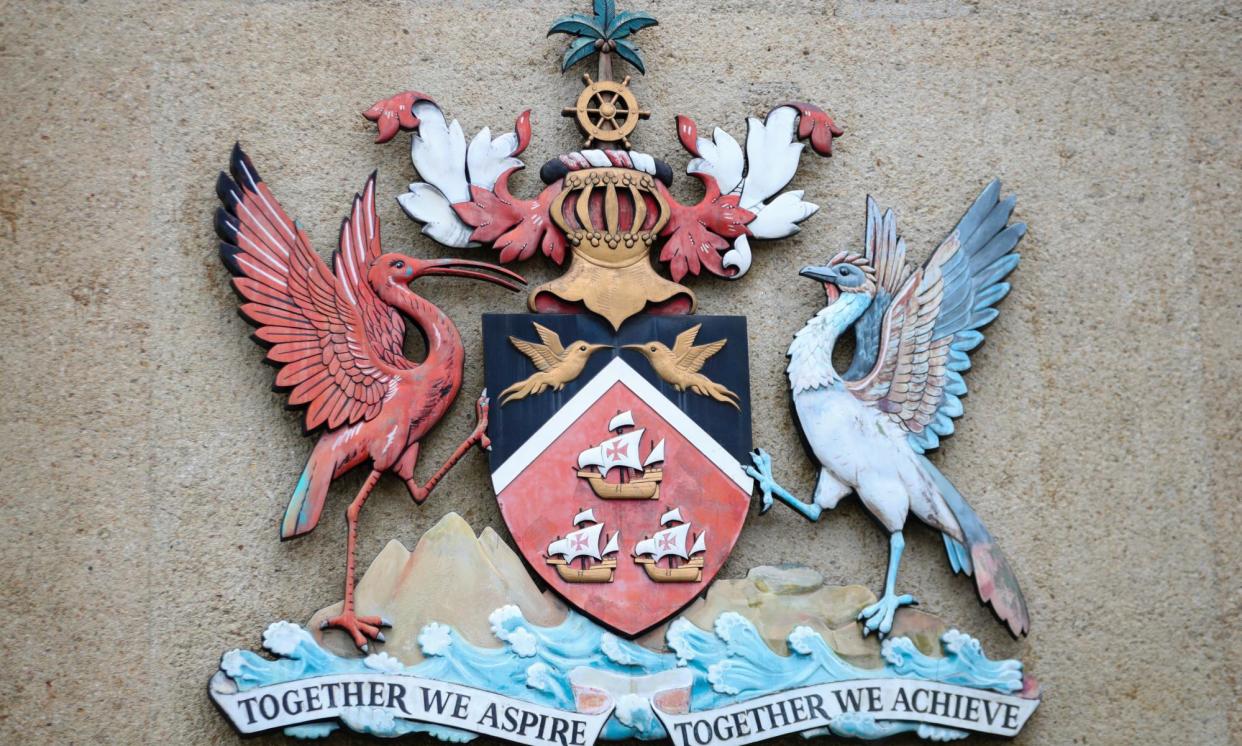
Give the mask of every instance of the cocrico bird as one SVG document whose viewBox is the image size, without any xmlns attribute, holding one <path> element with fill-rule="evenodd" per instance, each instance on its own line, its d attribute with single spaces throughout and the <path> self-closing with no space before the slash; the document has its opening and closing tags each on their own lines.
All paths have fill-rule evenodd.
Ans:
<svg viewBox="0 0 1242 746">
<path fill-rule="evenodd" d="M 740 410 L 737 395 L 726 387 L 713 381 L 699 372 L 708 359 L 724 347 L 727 341 L 723 339 L 694 347 L 694 342 L 702 324 L 698 324 L 677 335 L 672 349 L 658 341 L 651 341 L 643 344 L 625 345 L 624 349 L 636 350 L 646 357 L 658 375 L 678 391 L 686 390 L 730 405 Z"/>
<path fill-rule="evenodd" d="M 610 345 L 588 343 L 582 340 L 577 340 L 563 347 L 558 334 L 541 324 L 532 323 L 543 344 L 536 343 L 510 336 L 509 340 L 515 347 L 529 358 L 536 368 L 536 373 L 507 387 L 501 393 L 501 404 L 539 394 L 550 388 L 559 391 L 581 374 L 589 358 L 596 352 L 610 347 Z"/>
<path fill-rule="evenodd" d="M 1010 291 L 1004 280 L 1020 261 L 1013 249 L 1026 231 L 1024 223 L 1008 224 L 1015 198 L 999 199 L 1000 185 L 996 180 L 987 187 L 921 269 L 905 263 L 906 243 L 897 237 L 892 210 L 882 215 L 868 197 L 865 253 L 838 252 L 826 265 L 805 267 L 799 274 L 822 284 L 829 303 L 798 331 L 789 349 L 788 374 L 798 421 L 821 468 L 811 502 L 800 501 L 773 480 L 769 454 L 756 450 L 749 472 L 758 482 L 765 511 L 775 496 L 813 522 L 852 491 L 891 534 L 889 562 L 883 597 L 860 612 L 867 632 L 890 633 L 897 608 L 914 602 L 913 596 L 895 592 L 896 577 L 904 546 L 903 532 L 909 513 L 942 533 L 952 570 L 974 576 L 979 595 L 1016 636 L 1029 630 L 1029 612 L 1013 570 L 974 510 L 924 454 L 953 432 L 966 389 L 961 373 L 970 367 L 969 353 L 984 340 L 979 330 L 997 317 L 996 303 Z M 856 350 L 850 368 L 841 374 L 832 367 L 835 343 L 853 326 Z"/>
<path fill-rule="evenodd" d="M 289 391 L 290 406 L 306 405 L 305 427 L 308 432 L 323 428 L 293 493 L 280 526 L 282 540 L 309 533 L 317 526 L 330 484 L 355 467 L 370 460 L 370 473 L 347 511 L 348 535 L 343 612 L 323 625 L 341 628 L 365 651 L 369 639 L 384 640 L 380 627 L 389 623 L 378 616 L 357 616 L 354 606 L 355 550 L 359 512 L 383 472 L 393 472 L 404 481 L 416 503 L 422 503 L 440 480 L 476 443 L 487 448 L 487 392 L 476 403 L 477 427 L 425 484 L 413 478 L 421 440 L 447 412 L 462 384 L 464 350 L 458 329 L 444 313 L 409 288 L 420 277 L 445 276 L 486 280 L 516 291 L 524 280 L 511 271 L 485 263 L 451 259 L 427 260 L 382 251 L 374 197 L 374 172 L 343 222 L 331 269 L 311 247 L 306 233 L 289 217 L 239 147 L 234 148 L 229 175 L 221 172 L 216 189 L 224 205 L 215 216 L 222 261 L 235 276 L 232 284 L 244 301 L 240 311 L 258 326 L 254 338 L 271 346 L 266 357 L 281 367 L 274 383 Z M 426 338 L 426 358 L 419 363 L 404 358 L 405 316 Z"/>
</svg>

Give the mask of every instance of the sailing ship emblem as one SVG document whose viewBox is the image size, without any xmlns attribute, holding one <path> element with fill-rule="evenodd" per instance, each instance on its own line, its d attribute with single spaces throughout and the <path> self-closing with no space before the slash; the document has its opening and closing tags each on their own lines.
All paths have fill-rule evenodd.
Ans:
<svg viewBox="0 0 1242 746">
<path fill-rule="evenodd" d="M 627 410 L 617 414 L 608 424 L 608 430 L 617 435 L 578 453 L 577 476 L 586 479 L 595 495 L 603 499 L 658 499 L 660 482 L 663 477 L 664 447 L 666 442 L 662 439 L 651 447 L 648 455 L 640 460 L 640 450 L 645 428 L 625 431 L 636 426 L 631 411 Z M 615 470 L 619 481 L 608 481 L 608 475 Z"/>
<path fill-rule="evenodd" d="M 650 579 L 657 582 L 701 582 L 704 556 L 707 550 L 705 529 L 695 535 L 691 548 L 687 551 L 687 546 L 692 529 L 691 523 L 684 519 L 678 507 L 666 512 L 660 519 L 660 525 L 664 527 L 653 535 L 638 542 L 634 548 L 634 561 L 641 565 Z M 668 566 L 661 566 L 660 562 L 667 558 L 669 562 Z"/>
<path fill-rule="evenodd" d="M 560 578 L 571 583 L 607 583 L 612 581 L 617 563 L 615 556 L 619 550 L 620 531 L 613 531 L 601 552 L 600 541 L 605 525 L 596 519 L 593 509 L 579 511 L 572 521 L 575 526 L 590 525 L 567 533 L 563 538 L 557 538 L 548 545 L 546 563 L 555 567 Z M 581 560 L 581 566 L 574 566 L 573 562 Z"/>
</svg>

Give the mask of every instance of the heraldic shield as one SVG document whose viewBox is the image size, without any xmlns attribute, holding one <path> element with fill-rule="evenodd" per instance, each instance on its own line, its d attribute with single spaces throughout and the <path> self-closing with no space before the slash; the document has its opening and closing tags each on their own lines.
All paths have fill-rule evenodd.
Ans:
<svg viewBox="0 0 1242 746">
<path fill-rule="evenodd" d="M 615 331 L 604 319 L 588 314 L 484 314 L 485 379 L 493 398 L 490 419 L 492 481 L 504 519 L 526 562 L 545 582 L 575 608 L 626 636 L 636 636 L 670 617 L 707 589 L 735 544 L 748 512 L 752 482 L 742 466 L 752 445 L 745 317 L 635 315 Z"/>
</svg>

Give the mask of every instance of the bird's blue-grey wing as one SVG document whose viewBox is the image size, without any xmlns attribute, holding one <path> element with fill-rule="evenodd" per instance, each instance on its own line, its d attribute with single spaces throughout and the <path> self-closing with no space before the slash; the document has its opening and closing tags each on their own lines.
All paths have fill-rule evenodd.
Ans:
<svg viewBox="0 0 1242 746">
<path fill-rule="evenodd" d="M 943 395 L 925 427 L 909 434 L 908 439 L 915 450 L 921 452 L 937 448 L 941 439 L 954 433 L 954 419 L 963 413 L 961 397 L 968 392 L 962 373 L 971 367 L 969 353 L 983 343 L 984 335 L 981 329 L 995 319 L 999 313 L 995 306 L 1010 291 L 1010 285 L 1004 281 L 1017 265 L 1021 256 L 1013 250 L 1027 230 L 1024 223 L 1009 224 L 1016 200 L 1015 196 L 1000 199 L 1001 185 L 999 180 L 993 180 L 981 193 L 942 245 L 957 241 L 957 250 L 947 257 L 940 268 L 942 286 L 939 311 L 931 334 L 931 343 L 949 339 L 948 358 L 945 363 Z M 936 260 L 939 248 L 928 264 Z"/>
<path fill-rule="evenodd" d="M 961 398 L 967 390 L 961 374 L 970 367 L 969 353 L 983 341 L 982 328 L 997 317 L 996 304 L 1011 288 L 1004 280 L 1020 260 L 1013 250 L 1025 231 L 1025 224 L 1009 224 L 1015 199 L 1000 199 L 1000 182 L 991 182 L 922 268 L 905 278 L 898 289 L 893 292 L 877 328 L 866 326 L 859 339 L 866 342 L 864 355 L 873 355 L 869 372 L 857 378 L 846 377 L 848 389 L 885 412 L 905 430 L 911 447 L 920 454 L 937 447 L 941 439 L 954 432 L 954 419 L 963 413 Z"/>
<path fill-rule="evenodd" d="M 874 269 L 877 291 L 873 301 L 855 324 L 855 352 L 850 365 L 843 377 L 847 381 L 858 381 L 873 370 L 878 356 L 884 316 L 894 296 L 913 270 L 906 261 L 906 243 L 897 233 L 895 215 L 891 209 L 881 213 L 874 199 L 868 195 L 866 202 L 866 228 L 864 242 L 864 255 L 869 266 Z"/>
</svg>

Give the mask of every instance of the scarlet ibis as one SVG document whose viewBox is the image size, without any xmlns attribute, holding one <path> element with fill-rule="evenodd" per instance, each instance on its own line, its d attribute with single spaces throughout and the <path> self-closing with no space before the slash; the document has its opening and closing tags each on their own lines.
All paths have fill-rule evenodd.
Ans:
<svg viewBox="0 0 1242 746">
<path fill-rule="evenodd" d="M 309 533 L 317 524 L 331 482 L 368 460 L 371 472 L 347 510 L 348 530 L 344 608 L 324 625 L 344 629 L 364 652 L 370 639 L 384 641 L 380 628 L 391 623 L 378 616 L 357 616 L 354 607 L 355 552 L 358 515 L 382 473 L 393 472 L 405 482 L 415 502 L 421 504 L 444 475 L 476 444 L 488 449 L 486 392 L 476 401 L 477 427 L 425 484 L 413 478 L 421 441 L 449 409 L 462 384 L 464 349 L 458 329 L 445 313 L 410 289 L 413 280 L 431 275 L 482 279 L 515 291 L 525 282 L 520 275 L 492 264 L 454 259 L 422 260 L 400 253 L 383 253 L 374 199 L 375 173 L 368 179 L 361 195 L 355 195 L 350 216 L 343 221 L 331 269 L 313 249 L 302 227 L 289 218 L 240 147 L 234 147 L 229 174 L 221 173 L 216 190 L 224 205 L 215 216 L 222 260 L 234 276 L 233 285 L 243 300 L 240 311 L 258 327 L 254 337 L 270 346 L 266 357 L 280 366 L 275 385 L 289 390 L 289 406 L 305 406 L 305 431 L 322 431 L 295 488 L 279 530 L 283 540 Z M 405 316 L 426 339 L 426 357 L 419 363 L 404 358 Z"/>
</svg>

